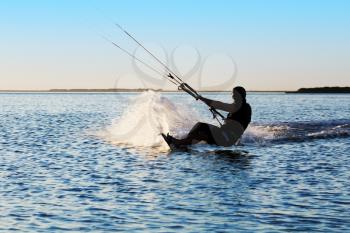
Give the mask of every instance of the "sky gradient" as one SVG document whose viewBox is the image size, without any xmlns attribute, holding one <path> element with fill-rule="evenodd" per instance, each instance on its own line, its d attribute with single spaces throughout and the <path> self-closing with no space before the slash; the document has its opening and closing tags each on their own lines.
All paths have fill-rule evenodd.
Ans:
<svg viewBox="0 0 350 233">
<path fill-rule="evenodd" d="M 102 1 L 63 0 L 55 1 L 34 0 L 30 1 L 9 0 L 0 2 L 0 90 L 37 90 L 63 88 L 157 88 L 172 89 L 172 85 L 163 81 L 159 75 L 141 65 L 136 68 L 130 58 L 101 37 L 106 36 L 130 51 L 135 51 L 136 45 L 113 24 L 117 21 L 164 61 L 169 61 L 169 66 L 195 87 L 201 89 L 231 89 L 231 85 L 243 85 L 249 90 L 293 90 L 303 87 L 326 86 L 350 86 L 350 1 L 295 0 L 235 1 L 203 1 L 198 0 L 162 1 L 158 0 Z M 160 71 L 160 66 L 138 49 L 135 54 Z"/>
</svg>

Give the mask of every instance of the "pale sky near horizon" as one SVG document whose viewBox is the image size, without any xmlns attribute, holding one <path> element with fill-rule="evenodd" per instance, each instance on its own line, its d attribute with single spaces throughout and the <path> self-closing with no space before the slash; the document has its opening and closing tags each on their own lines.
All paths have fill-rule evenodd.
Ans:
<svg viewBox="0 0 350 233">
<path fill-rule="evenodd" d="M 235 85 L 243 85 L 249 90 L 293 90 L 303 87 L 326 86 L 350 86 L 350 1 L 330 0 L 285 0 L 244 0 L 237 1 L 221 0 L 189 0 L 167 1 L 156 0 L 102 1 L 65 0 L 55 1 L 34 0 L 30 1 L 10 0 L 0 2 L 0 90 L 38 90 L 62 88 L 173 88 L 172 84 L 163 81 L 159 75 L 143 66 L 135 67 L 129 57 L 101 37 L 107 36 L 124 48 L 133 52 L 137 46 L 114 25 L 114 21 L 119 23 L 174 70 L 190 84 L 199 89 L 230 89 Z M 161 70 L 159 65 L 139 49 L 135 54 L 156 69 Z"/>
</svg>

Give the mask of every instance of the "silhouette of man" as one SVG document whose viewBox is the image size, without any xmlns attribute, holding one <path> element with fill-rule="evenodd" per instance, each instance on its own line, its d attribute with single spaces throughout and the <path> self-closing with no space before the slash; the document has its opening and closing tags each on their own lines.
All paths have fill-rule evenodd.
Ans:
<svg viewBox="0 0 350 233">
<path fill-rule="evenodd" d="M 209 144 L 217 145 L 222 146 L 231 146 L 235 144 L 240 138 L 251 121 L 251 117 L 252 111 L 250 105 L 246 101 L 246 92 L 244 88 L 240 86 L 238 86 L 233 89 L 232 93 L 233 103 L 225 103 L 218 101 L 213 100 L 202 97 L 200 99 L 210 106 L 216 109 L 228 112 L 228 114 L 225 120 L 223 125 L 219 127 L 210 124 L 199 122 L 193 127 L 185 138 L 181 139 L 177 139 L 168 134 L 168 135 L 161 134 L 169 145 L 173 145 L 176 147 L 180 147 L 197 143 L 203 141 Z"/>
</svg>

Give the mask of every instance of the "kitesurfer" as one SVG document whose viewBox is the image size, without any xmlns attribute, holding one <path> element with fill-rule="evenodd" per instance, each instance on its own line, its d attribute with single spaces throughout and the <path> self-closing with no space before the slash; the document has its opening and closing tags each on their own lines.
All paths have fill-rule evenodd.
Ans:
<svg viewBox="0 0 350 233">
<path fill-rule="evenodd" d="M 250 106 L 246 100 L 246 92 L 244 88 L 240 86 L 234 87 L 232 93 L 233 103 L 225 103 L 213 100 L 200 96 L 200 100 L 204 102 L 209 106 L 215 109 L 229 112 L 223 124 L 219 127 L 207 123 L 199 122 L 192 128 L 185 138 L 181 139 L 177 139 L 170 135 L 166 135 L 162 134 L 167 143 L 176 147 L 179 147 L 194 144 L 203 141 L 210 144 L 221 146 L 231 146 L 238 142 L 238 141 L 251 121 L 251 117 L 252 111 Z"/>
</svg>

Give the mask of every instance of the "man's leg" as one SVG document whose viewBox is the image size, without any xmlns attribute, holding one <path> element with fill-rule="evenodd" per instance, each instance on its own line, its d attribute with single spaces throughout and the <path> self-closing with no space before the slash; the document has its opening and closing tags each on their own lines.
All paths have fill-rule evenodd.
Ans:
<svg viewBox="0 0 350 233">
<path fill-rule="evenodd" d="M 180 139 L 172 138 L 172 140 L 175 144 L 180 145 L 186 145 L 195 144 L 201 141 L 205 141 L 210 144 L 215 144 L 215 142 L 213 139 L 212 132 L 212 128 L 214 127 L 218 128 L 216 126 L 200 122 L 199 122 L 192 128 L 188 134 L 184 139 Z"/>
</svg>

